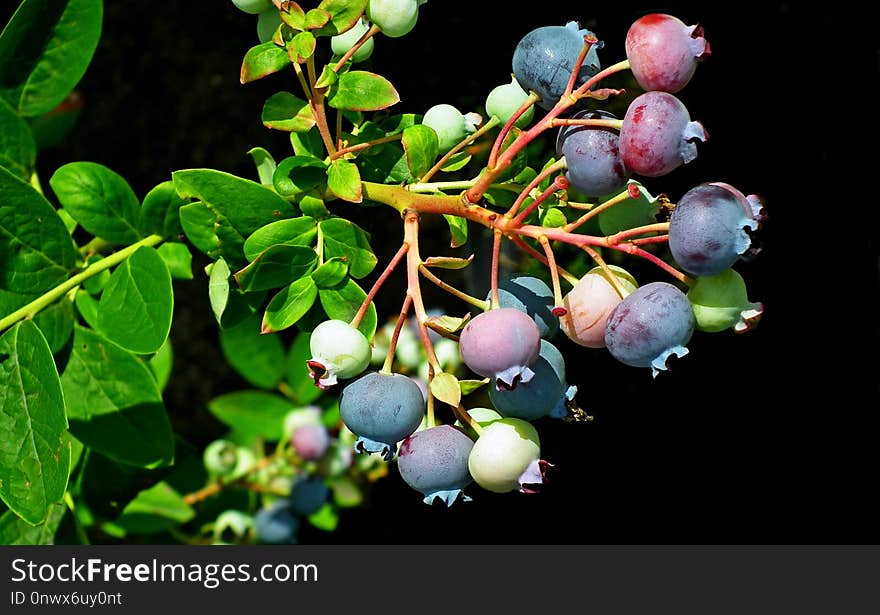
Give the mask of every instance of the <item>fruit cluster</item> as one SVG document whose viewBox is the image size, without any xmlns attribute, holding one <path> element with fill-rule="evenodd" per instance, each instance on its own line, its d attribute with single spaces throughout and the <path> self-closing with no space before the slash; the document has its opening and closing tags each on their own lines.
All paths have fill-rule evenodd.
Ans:
<svg viewBox="0 0 880 615">
<path fill-rule="evenodd" d="M 472 482 L 491 492 L 535 491 L 550 464 L 541 458 L 540 438 L 532 422 L 544 417 L 571 418 L 577 412 L 576 389 L 567 383 L 564 357 L 553 341 L 560 335 L 585 348 L 604 349 L 623 364 L 661 372 L 673 357 L 683 357 L 694 331 L 747 330 L 759 320 L 763 307 L 748 300 L 743 278 L 731 268 L 747 252 L 764 216 L 762 200 L 719 181 L 695 186 L 673 204 L 667 196 L 655 200 L 634 177 L 656 178 L 694 160 L 708 133 L 674 94 L 686 86 L 710 50 L 701 26 L 688 26 L 672 15 L 649 14 L 633 22 L 625 38 L 626 59 L 603 69 L 600 61 L 601 41 L 576 23 L 537 28 L 521 38 L 512 56 L 512 81 L 492 89 L 484 103 L 487 119 L 442 103 L 413 118 L 403 131 L 370 132 L 381 125 L 357 124 L 347 141 L 339 132 L 336 144 L 319 122 L 331 163 L 359 165 L 361 185 L 350 195 L 328 182 L 328 189 L 345 200 L 367 199 L 397 208 L 404 220 L 404 243 L 351 319 L 326 319 L 311 331 L 308 367 L 316 385 L 325 390 L 344 380 L 338 407 L 344 426 L 356 435 L 354 450 L 396 461 L 400 476 L 429 503 L 439 500 L 451 505 Z M 425 214 L 440 214 L 489 227 L 494 237 L 489 292 L 485 299 L 470 296 L 438 278 L 430 269 L 463 269 L 471 259 L 419 256 L 419 219 Z M 399 37 L 415 28 L 421 3 L 414 0 L 369 0 L 347 29 L 331 37 L 336 73 L 369 57 L 376 34 Z M 366 311 L 396 264 L 406 261 L 408 289 L 397 322 L 375 337 L 362 326 Z M 461 318 L 427 312 L 419 284 L 424 277 L 477 309 Z M 547 267 L 550 284 L 536 274 L 499 275 L 499 247 L 505 238 Z M 602 250 L 646 259 L 673 277 L 673 282 L 651 281 L 641 286 L 627 270 L 605 261 Z M 622 120 L 601 106 L 624 91 L 600 86 L 604 79 L 628 69 L 644 92 L 631 101 Z M 467 148 L 498 127 L 484 168 L 472 181 L 432 182 L 433 174 L 463 169 L 478 151 Z M 521 164 L 527 144 L 556 128 L 555 155 L 537 171 Z M 558 265 L 554 247 L 574 246 L 596 263 L 577 277 Z M 382 152 L 392 152 L 401 139 L 406 169 L 395 187 L 395 171 L 381 170 L 382 182 L 370 183 Z M 292 3 L 281 3 L 273 31 L 262 38 L 293 51 L 296 29 L 285 35 Z M 311 112 L 320 116 L 325 91 L 333 93 L 334 78 L 312 82 Z M 461 399 L 485 385 L 487 403 L 467 409 Z M 276 517 L 291 515 L 288 505 L 266 512 L 267 536 Z M 586 235 L 583 230 L 596 222 L 605 235 Z M 441 341 L 452 346 L 442 362 L 438 356 Z M 420 340 L 424 353 L 413 359 L 413 340 Z M 460 379 L 460 364 L 480 378 Z M 447 418 L 434 408 L 439 401 L 452 409 Z M 406 327 L 411 309 L 415 310 L 415 328 Z M 569 221 L 572 210 L 586 212 Z M 563 294 L 561 278 L 572 286 Z"/>
</svg>

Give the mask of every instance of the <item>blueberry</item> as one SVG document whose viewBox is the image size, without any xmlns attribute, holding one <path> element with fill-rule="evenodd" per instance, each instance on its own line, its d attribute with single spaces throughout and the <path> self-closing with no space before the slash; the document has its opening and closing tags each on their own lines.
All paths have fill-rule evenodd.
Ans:
<svg viewBox="0 0 880 615">
<path fill-rule="evenodd" d="M 492 403 L 503 416 L 529 420 L 533 420 L 550 414 L 564 395 L 567 388 L 564 358 L 557 348 L 545 340 L 541 340 L 541 348 L 538 358 L 532 363 L 531 368 L 535 374 L 531 380 L 525 383 L 520 383 L 514 390 L 500 390 L 489 386 L 489 396 Z"/>
<path fill-rule="evenodd" d="M 525 313 L 533 319 L 538 327 L 541 338 L 550 339 L 558 332 L 559 320 L 552 312 L 554 305 L 554 298 L 552 290 L 544 281 L 538 278 L 522 274 L 513 274 L 501 279 L 499 283 L 499 292 L 500 308 L 514 308 Z M 487 302 L 492 294 L 487 294 Z"/>
<path fill-rule="evenodd" d="M 618 131 L 609 128 L 586 126 L 567 126 L 561 128 L 557 140 L 557 153 L 565 157 L 567 168 L 566 177 L 574 188 L 588 196 L 595 197 L 607 195 L 618 190 L 625 185 L 631 173 L 624 164 L 620 152 Z M 574 119 L 615 119 L 612 114 L 602 111 L 580 111 L 573 115 Z"/>
<path fill-rule="evenodd" d="M 613 311 L 607 323 L 605 338 L 607 349 L 618 360 L 628 365 L 638 367 L 651 367 L 654 376 L 661 370 L 667 369 L 667 361 L 670 356 L 682 357 L 689 352 L 685 346 L 691 338 L 695 325 L 694 313 L 686 296 L 676 286 L 663 282 L 652 282 L 638 289 L 624 299 Z"/>
<path fill-rule="evenodd" d="M 578 23 L 572 21 L 563 26 L 544 26 L 531 31 L 518 43 L 513 56 L 513 72 L 517 80 L 525 90 L 533 90 L 542 98 L 537 104 L 545 109 L 550 109 L 557 103 L 564 92 L 575 64 L 584 45 L 584 37 L 593 33 L 585 29 L 580 29 Z M 581 85 L 601 70 L 595 44 L 588 53 L 579 71 L 575 86 Z"/>
<path fill-rule="evenodd" d="M 528 315 L 514 308 L 497 308 L 480 314 L 469 322 L 462 331 L 459 342 L 463 361 L 471 370 L 482 376 L 492 378 L 496 387 L 510 389 L 514 388 L 521 382 L 528 382 L 535 374 L 529 367 L 539 354 L 541 338 L 537 325 Z"/>
<path fill-rule="evenodd" d="M 350 383 L 343 389 L 339 403 L 342 420 L 351 431 L 359 436 L 354 448 L 364 452 L 380 452 L 388 461 L 394 456 L 398 442 L 411 434 L 419 427 L 425 412 L 425 400 L 419 387 L 411 378 L 401 374 L 387 374 L 373 371 Z"/>
<path fill-rule="evenodd" d="M 472 479 L 468 470 L 468 458 L 474 444 L 472 440 L 461 431 L 450 425 L 441 425 L 416 432 L 402 442 L 397 462 L 400 475 L 407 484 L 424 495 L 424 502 L 431 505 L 437 497 L 448 506 L 452 505 Z"/>
<path fill-rule="evenodd" d="M 295 543 L 299 526 L 299 520 L 286 502 L 279 501 L 266 508 L 259 510 L 254 519 L 254 525 L 258 542 L 266 544 L 290 544 Z"/>
<path fill-rule="evenodd" d="M 324 504 L 327 500 L 329 495 L 329 489 L 323 480 L 317 476 L 310 476 L 300 479 L 295 482 L 293 486 L 287 503 L 291 511 L 298 516 L 305 517 L 317 512 Z"/>
</svg>

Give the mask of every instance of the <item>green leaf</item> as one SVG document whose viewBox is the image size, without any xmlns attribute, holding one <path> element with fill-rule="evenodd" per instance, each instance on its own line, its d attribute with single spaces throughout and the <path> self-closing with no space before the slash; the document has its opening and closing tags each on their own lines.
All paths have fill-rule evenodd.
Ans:
<svg viewBox="0 0 880 615">
<path fill-rule="evenodd" d="M 297 404 L 304 405 L 312 403 L 322 395 L 322 390 L 315 383 L 309 373 L 307 362 L 311 357 L 310 342 L 310 333 L 300 332 L 296 336 L 288 352 L 286 363 L 285 379 L 290 389 L 292 397 Z"/>
<path fill-rule="evenodd" d="M 179 216 L 183 232 L 192 244 L 198 249 L 214 259 L 219 255 L 220 243 L 216 230 L 216 216 L 207 206 L 200 202 L 196 202 L 180 207 Z"/>
<path fill-rule="evenodd" d="M 69 234 L 72 235 L 78 226 L 76 221 L 62 208 L 56 210 L 59 217 L 62 221 Z"/>
<path fill-rule="evenodd" d="M 264 225 L 277 220 L 292 217 L 296 214 L 292 205 L 279 195 L 255 182 L 211 169 L 193 169 L 174 172 L 172 175 L 175 187 L 181 196 L 200 200 L 214 212 L 223 216 L 242 237 L 246 237 Z"/>
<path fill-rule="evenodd" d="M 455 333 L 463 328 L 470 319 L 470 312 L 465 317 L 461 318 L 446 315 L 434 316 L 430 316 L 426 321 L 426 326 L 438 332 L 444 331 L 450 333 Z"/>
<path fill-rule="evenodd" d="M 276 191 L 283 196 L 294 196 L 313 189 L 324 183 L 326 175 L 326 165 L 320 160 L 307 156 L 293 156 L 284 159 L 279 164 L 273 177 L 273 183 Z"/>
<path fill-rule="evenodd" d="M 305 16 L 305 27 L 310 30 L 316 30 L 321 28 L 330 22 L 331 16 L 329 12 L 320 8 L 316 8 L 308 11 Z"/>
<path fill-rule="evenodd" d="M 71 433 L 85 445 L 121 463 L 148 468 L 160 467 L 172 463 L 174 455 L 174 436 L 155 378 L 144 360 L 129 352 L 93 331 L 77 326 L 75 330 L 72 352 L 61 379 Z"/>
<path fill-rule="evenodd" d="M 279 396 L 261 391 L 239 391 L 218 397 L 209 402 L 208 407 L 211 413 L 224 424 L 241 435 L 251 438 L 261 437 L 270 442 L 279 441 L 284 435 L 284 420 L 287 414 L 296 408 L 292 403 Z"/>
<path fill-rule="evenodd" d="M 10 313 L 65 280 L 77 263 L 79 254 L 62 221 L 48 201 L 33 188 L 4 169 L 0 167 L 0 313 Z"/>
<path fill-rule="evenodd" d="M 210 272 L 208 290 L 210 303 L 216 319 L 219 323 L 227 306 L 229 297 L 231 272 L 227 264 L 224 259 L 220 258 L 213 265 Z"/>
<path fill-rule="evenodd" d="M 53 355 L 58 352 L 66 345 L 72 334 L 75 319 L 72 301 L 68 297 L 64 297 L 37 314 L 34 319 L 34 323 L 39 327 L 47 342 Z"/>
<path fill-rule="evenodd" d="M 342 218 L 331 218 L 320 222 L 320 228 L 323 235 L 324 245 L 324 254 L 326 258 L 341 257 L 346 258 L 349 264 L 349 271 L 351 276 L 357 279 L 363 278 L 373 270 L 378 261 L 370 246 L 368 234 L 355 224 Z"/>
<path fill-rule="evenodd" d="M 143 223 L 139 200 L 127 182 L 120 176 L 103 165 L 89 162 L 73 162 L 63 166 L 54 173 L 49 182 L 65 210 L 86 230 L 96 236 L 116 244 L 127 244 L 135 242 L 142 238 L 141 230 Z"/>
<path fill-rule="evenodd" d="M 295 30 L 302 30 L 306 29 L 305 20 L 305 13 L 298 3 L 290 1 L 280 13 L 283 22 Z"/>
<path fill-rule="evenodd" d="M 333 66 L 329 65 L 325 65 L 315 84 L 315 88 L 321 89 L 328 88 L 337 83 L 340 74 L 333 70 Z"/>
<path fill-rule="evenodd" d="M 126 505 L 142 491 L 156 484 L 167 476 L 169 468 L 154 469 L 150 470 L 129 465 L 122 464 L 92 450 L 87 450 L 79 478 L 80 495 L 89 512 L 98 517 L 110 519 L 118 517 Z"/>
<path fill-rule="evenodd" d="M 272 178 L 276 168 L 276 163 L 273 157 L 266 149 L 259 147 L 255 147 L 247 152 L 252 158 L 256 166 L 261 184 L 268 185 L 272 185 Z"/>
<path fill-rule="evenodd" d="M 367 295 L 354 280 L 349 278 L 342 284 L 333 288 L 319 289 L 319 296 L 321 304 L 329 318 L 342 320 L 349 322 L 354 316 Z M 377 318 L 375 305 L 372 301 L 358 328 L 370 341 L 376 331 Z"/>
<path fill-rule="evenodd" d="M 221 257 L 211 268 L 209 284 L 209 299 L 218 324 L 223 328 L 233 327 L 257 312 L 259 306 L 265 297 L 265 293 L 253 293 L 245 294 L 231 284 L 231 272 L 226 262 Z"/>
<path fill-rule="evenodd" d="M 45 519 L 50 506 L 61 499 L 66 489 L 70 467 L 70 447 L 64 436 L 68 426 L 64 411 L 64 401 L 57 371 L 49 346 L 37 326 L 29 321 L 22 321 L 0 336 L 0 433 L 4 434 L 0 440 L 0 497 L 13 512 L 32 525 L 39 524 Z"/>
<path fill-rule="evenodd" d="M 98 329 L 107 339 L 132 352 L 142 354 L 156 352 L 163 344 L 169 333 L 172 319 L 174 298 L 170 274 L 161 256 L 151 247 L 141 247 L 115 269 L 101 297 L 98 309 Z"/>
<path fill-rule="evenodd" d="M 36 156 L 36 145 L 29 127 L 4 100 L 0 97 L 0 165 L 22 180 L 28 181 L 35 168 Z"/>
<path fill-rule="evenodd" d="M 339 514 L 336 508 L 328 502 L 321 506 L 318 510 L 307 517 L 310 524 L 317 528 L 328 532 L 332 532 L 338 527 L 339 519 Z"/>
<path fill-rule="evenodd" d="M 399 102 L 399 94 L 388 80 L 379 75 L 365 71 L 351 71 L 341 75 L 338 81 L 331 91 L 328 101 L 330 106 L 337 109 L 361 111 L 375 111 L 387 108 Z"/>
<path fill-rule="evenodd" d="M 404 113 L 385 118 L 379 121 L 378 127 L 382 134 L 389 136 L 401 133 L 411 126 L 421 124 L 423 116 L 411 113 Z"/>
<path fill-rule="evenodd" d="M 63 142 L 75 125 L 84 106 L 84 98 L 73 90 L 64 101 L 50 111 L 39 116 L 27 119 L 38 152 L 42 152 Z"/>
<path fill-rule="evenodd" d="M 240 72 L 240 80 L 241 84 L 252 82 L 277 72 L 291 64 L 285 49 L 277 45 L 272 41 L 267 41 L 251 48 L 245 55 Z"/>
<path fill-rule="evenodd" d="M 312 272 L 311 277 L 319 288 L 329 288 L 334 287 L 342 283 L 348 274 L 349 268 L 347 260 L 342 257 L 335 257 L 329 260 Z"/>
<path fill-rule="evenodd" d="M 101 0 L 24 0 L 0 36 L 0 94 L 20 115 L 30 117 L 48 112 L 61 102 L 84 75 L 100 38 L 102 22 L 103 5 Z"/>
<path fill-rule="evenodd" d="M 290 41 L 287 45 L 287 50 L 290 61 L 300 64 L 304 63 L 314 54 L 316 46 L 316 40 L 314 35 L 310 32 L 298 32 Z"/>
<path fill-rule="evenodd" d="M 564 213 L 558 207 L 550 207 L 543 211 L 541 218 L 541 225 L 546 228 L 558 228 L 566 225 L 568 221 Z"/>
<path fill-rule="evenodd" d="M 316 128 L 312 128 L 311 130 L 299 133 L 294 132 L 290 133 L 290 142 L 296 156 L 308 156 L 322 160 L 324 156 L 324 144 L 319 132 Z"/>
<path fill-rule="evenodd" d="M 312 277 L 306 276 L 290 284 L 275 295 L 269 303 L 264 314 L 261 327 L 262 333 L 271 333 L 283 330 L 293 325 L 308 312 L 318 295 L 318 288 Z"/>
<path fill-rule="evenodd" d="M 334 36 L 346 32 L 356 24 L 358 20 L 364 12 L 367 6 L 368 0 L 322 0 L 318 8 L 322 9 L 330 15 L 330 22 L 320 29 L 316 34 L 327 36 Z"/>
<path fill-rule="evenodd" d="M 454 257 L 429 257 L 424 262 L 424 266 L 431 268 L 438 268 L 452 270 L 458 270 L 463 269 L 469 266 L 473 260 L 473 254 L 466 259 Z"/>
<path fill-rule="evenodd" d="M 244 245 L 245 255 L 250 262 L 268 248 L 277 245 L 303 246 L 308 247 L 312 246 L 317 233 L 317 223 L 313 218 L 306 216 L 273 222 L 255 231 L 246 241 Z"/>
<path fill-rule="evenodd" d="M 307 102 L 287 92 L 278 92 L 270 97 L 263 106 L 261 118 L 263 123 L 267 128 L 289 132 L 304 132 L 310 130 L 316 123 L 313 113 Z"/>
<path fill-rule="evenodd" d="M 323 200 L 315 196 L 309 195 L 304 195 L 300 201 L 299 204 L 300 209 L 304 215 L 314 218 L 323 219 L 330 216 L 330 212 L 326 207 Z"/>
<path fill-rule="evenodd" d="M 155 377 L 157 385 L 160 391 L 164 390 L 170 378 L 173 366 L 174 355 L 170 338 L 168 338 L 159 350 L 150 358 L 148 363 Z"/>
<path fill-rule="evenodd" d="M 444 165 L 440 170 L 444 172 L 452 172 L 460 170 L 468 164 L 472 158 L 471 154 L 470 154 L 465 151 L 460 151 L 453 155 Z"/>
<path fill-rule="evenodd" d="M 417 178 L 425 174 L 433 165 L 439 154 L 439 140 L 436 132 L 431 128 L 422 124 L 418 124 L 408 127 L 403 131 L 402 144 L 406 154 L 407 164 L 413 176 Z"/>
<path fill-rule="evenodd" d="M 443 372 L 435 375 L 430 385 L 430 391 L 437 399 L 451 406 L 456 407 L 460 406 L 462 392 L 457 378 L 451 374 Z"/>
<path fill-rule="evenodd" d="M 90 327 L 95 328 L 97 324 L 98 301 L 85 291 L 79 291 L 76 295 L 74 302 L 76 309 L 86 324 Z"/>
<path fill-rule="evenodd" d="M 233 369 L 253 386 L 264 389 L 274 389 L 282 379 L 284 368 L 284 348 L 279 337 L 275 335 L 265 335 L 261 333 L 261 322 L 257 314 L 232 327 L 220 331 L 220 342 L 222 351 L 228 363 Z"/>
<path fill-rule="evenodd" d="M 181 496 L 170 485 L 163 481 L 142 492 L 126 506 L 121 515 L 116 519 L 115 523 L 130 533 L 141 534 L 151 534 L 162 533 L 175 526 L 186 523 L 195 517 L 195 510 L 185 502 Z"/>
<path fill-rule="evenodd" d="M 145 196 L 141 208 L 141 213 L 143 220 L 143 229 L 146 234 L 157 234 L 164 237 L 173 238 L 179 236 L 183 231 L 181 226 L 179 209 L 188 203 L 187 201 L 179 197 L 172 181 L 168 180 L 157 185 Z"/>
<path fill-rule="evenodd" d="M 336 159 L 331 164 L 327 171 L 328 187 L 337 197 L 348 202 L 359 203 L 363 200 L 361 180 L 357 165 L 349 161 L 341 159 Z"/>
<path fill-rule="evenodd" d="M 451 239 L 450 246 L 453 248 L 459 248 L 467 242 L 468 232 L 467 220 L 464 218 L 447 214 L 442 215 L 446 220 L 450 229 Z"/>
<path fill-rule="evenodd" d="M 462 395 L 468 395 L 472 393 L 490 382 L 490 378 L 486 378 L 481 380 L 460 380 L 459 384 Z"/>
<path fill-rule="evenodd" d="M 318 259 L 314 249 L 302 246 L 277 245 L 269 248 L 263 252 L 249 265 L 235 274 L 235 278 L 241 289 L 246 292 L 279 288 L 307 275 Z"/>
<path fill-rule="evenodd" d="M 165 263 L 172 278 L 173 279 L 189 280 L 193 279 L 192 264 L 192 255 L 188 247 L 184 243 L 171 242 L 162 244 L 158 247 L 157 251 Z"/>
<path fill-rule="evenodd" d="M 52 504 L 49 508 L 45 520 L 34 526 L 25 521 L 10 510 L 5 511 L 0 518 L 0 545 L 53 545 L 55 534 L 67 509 L 63 504 Z"/>
<path fill-rule="evenodd" d="M 638 181 L 630 180 L 624 190 L 630 192 L 630 198 L 598 214 L 598 224 L 602 233 L 606 235 L 612 235 L 621 231 L 658 222 L 656 216 L 660 208 L 659 198 L 653 197 Z M 632 199 L 633 194 L 638 196 Z"/>
<path fill-rule="evenodd" d="M 413 179 L 408 167 L 405 153 L 402 146 L 398 143 L 388 143 L 375 148 L 371 148 L 365 153 L 358 156 L 357 163 L 363 180 L 381 183 L 405 183 Z"/>
</svg>

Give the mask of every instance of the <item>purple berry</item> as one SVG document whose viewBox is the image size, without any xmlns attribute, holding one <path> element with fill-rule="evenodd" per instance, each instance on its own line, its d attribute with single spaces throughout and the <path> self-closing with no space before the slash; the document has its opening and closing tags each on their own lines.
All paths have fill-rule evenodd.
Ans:
<svg viewBox="0 0 880 615">
<path fill-rule="evenodd" d="M 388 460 L 392 459 L 399 442 L 414 432 L 421 423 L 425 410 L 425 400 L 419 387 L 411 378 L 401 374 L 387 374 L 373 371 L 350 383 L 343 389 L 339 403 L 342 420 L 351 431 L 359 436 L 354 449 L 363 452 L 379 452 Z"/>
<path fill-rule="evenodd" d="M 555 335 L 559 327 L 559 320 L 552 312 L 554 305 L 554 299 L 553 292 L 543 280 L 535 277 L 516 273 L 508 276 L 499 281 L 499 305 L 503 308 L 514 308 L 525 313 L 534 320 L 539 330 L 541 337 L 546 339 L 551 338 Z M 486 297 L 487 301 L 492 297 L 490 292 Z"/>
<path fill-rule="evenodd" d="M 632 101 L 625 116 L 620 132 L 620 152 L 626 167 L 643 176 L 654 177 L 667 174 L 682 164 L 692 161 L 698 155 L 695 141 L 706 142 L 707 135 L 701 124 L 690 120 L 689 112 L 682 102 L 670 93 L 653 91 L 644 93 Z"/>
<path fill-rule="evenodd" d="M 402 442 L 397 462 L 400 475 L 409 486 L 423 494 L 425 504 L 432 504 L 437 497 L 448 506 L 452 505 L 465 487 L 472 482 L 468 467 L 468 458 L 475 443 L 460 430 L 450 425 L 441 425 L 416 432 Z M 464 501 L 471 499 L 464 496 Z"/>
<path fill-rule="evenodd" d="M 330 444 L 330 436 L 325 426 L 319 425 L 303 425 L 294 430 L 291 439 L 291 445 L 298 456 L 307 461 L 317 460 L 323 456 Z"/>
<path fill-rule="evenodd" d="M 515 78 L 525 90 L 535 90 L 542 98 L 537 104 L 545 109 L 550 109 L 557 103 L 564 92 L 575 64 L 584 45 L 584 37 L 593 33 L 585 29 L 580 29 L 578 23 L 572 21 L 563 26 L 544 26 L 531 31 L 520 40 L 514 52 L 512 65 Z M 600 65 L 597 53 L 597 45 L 593 45 L 586 57 L 578 73 L 575 88 L 599 72 Z"/>
<path fill-rule="evenodd" d="M 698 62 L 710 54 L 710 47 L 703 35 L 703 28 L 698 25 L 687 26 L 678 18 L 665 14 L 650 14 L 642 17 L 633 23 L 626 36 L 625 49 L 634 76 L 641 87 L 646 90 L 656 90 L 674 93 L 682 89 L 691 79 L 696 69 Z"/>
<path fill-rule="evenodd" d="M 610 194 L 618 190 L 625 184 L 631 172 L 625 166 L 620 154 L 618 132 L 609 128 L 585 126 L 565 126 L 560 129 L 557 140 L 557 153 L 565 157 L 567 165 L 566 177 L 574 188 L 588 196 L 596 197 Z M 581 111 L 574 114 L 573 119 L 615 119 L 612 114 L 602 111 Z"/>
<path fill-rule="evenodd" d="M 758 224 L 745 197 L 738 190 L 715 184 L 703 184 L 688 191 L 677 203 L 670 220 L 669 237 L 669 248 L 676 263 L 689 273 L 699 276 L 708 276 L 720 273 L 731 267 L 751 246 L 751 238 L 746 229 L 757 230 Z"/>
<path fill-rule="evenodd" d="M 615 309 L 608 321 L 606 328 L 606 345 L 613 357 L 628 365 L 638 367 L 651 367 L 654 376 L 661 370 L 667 369 L 666 362 L 670 356 L 683 357 L 688 351 L 685 346 L 691 338 L 695 325 L 695 317 L 688 298 L 676 287 L 664 282 L 654 282 L 641 287 L 625 298 Z"/>
<path fill-rule="evenodd" d="M 497 308 L 481 314 L 470 321 L 462 331 L 459 342 L 463 361 L 471 370 L 482 376 L 492 378 L 498 389 L 513 389 L 521 382 L 528 382 L 535 374 L 529 367 L 539 355 L 541 343 L 540 331 L 534 321 L 526 314 L 514 308 Z"/>
</svg>

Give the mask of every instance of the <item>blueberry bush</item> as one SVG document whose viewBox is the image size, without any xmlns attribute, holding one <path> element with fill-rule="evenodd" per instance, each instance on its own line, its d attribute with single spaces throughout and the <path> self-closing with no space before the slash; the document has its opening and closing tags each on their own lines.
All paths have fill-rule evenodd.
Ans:
<svg viewBox="0 0 880 615">
<path fill-rule="evenodd" d="M 539 428 L 548 421 L 589 423 L 587 392 L 573 386 L 563 347 L 579 346 L 632 367 L 632 378 L 656 376 L 687 356 L 691 337 L 711 332 L 751 330 L 763 314 L 734 266 L 758 253 L 753 241 L 765 218 L 764 201 L 712 176 L 679 195 L 663 193 L 659 180 L 700 156 L 709 134 L 678 97 L 712 49 L 702 28 L 666 14 L 645 14 L 617 36 L 625 39 L 625 58 L 605 57 L 601 38 L 578 23 L 540 24 L 512 45 L 511 75 L 486 84 L 479 106 L 467 110 L 454 98 L 423 109 L 408 108 L 371 54 L 415 29 L 425 0 L 233 1 L 255 42 L 242 59 L 238 81 L 276 84 L 259 117 L 266 129 L 285 135 L 286 149 L 251 148 L 252 173 L 246 177 L 211 168 L 174 169 L 141 198 L 111 167 L 88 161 L 68 161 L 44 178 L 37 174 L 36 154 L 64 137 L 77 113 L 76 87 L 102 36 L 102 0 L 23 0 L 0 36 L 0 428 L 5 433 L 0 449 L 0 542 L 9 543 L 81 542 L 170 540 L 188 543 L 293 543 L 305 524 L 332 532 L 342 509 L 357 506 L 392 466 L 416 498 L 436 507 L 478 506 L 489 493 L 539 493 L 554 464 L 542 454 Z M 208 299 L 224 360 L 250 387 L 215 395 L 207 409 L 226 429 L 222 437 L 196 446 L 174 430 L 162 393 L 179 368 L 170 339 L 178 280 L 199 282 Z M 381 220 L 381 236 L 357 223 L 362 215 Z M 442 292 L 449 300 L 432 306 L 426 286 Z"/>
</svg>

